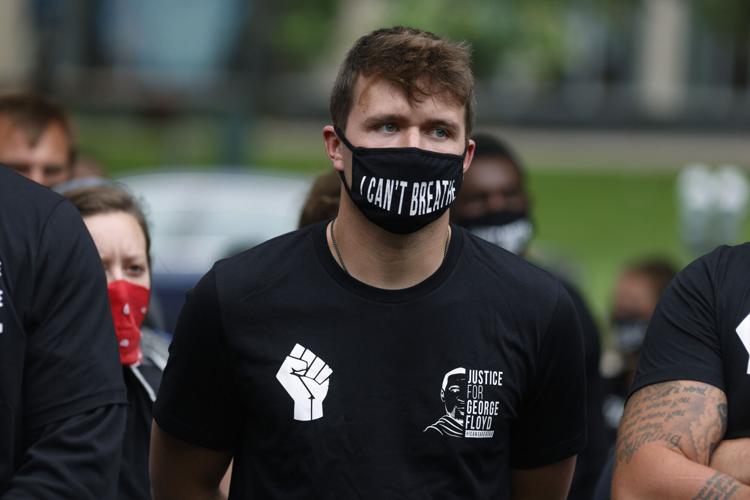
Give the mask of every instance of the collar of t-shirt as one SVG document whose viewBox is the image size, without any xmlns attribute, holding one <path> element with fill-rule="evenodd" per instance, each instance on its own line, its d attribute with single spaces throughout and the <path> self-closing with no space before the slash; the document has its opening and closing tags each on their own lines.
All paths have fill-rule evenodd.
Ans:
<svg viewBox="0 0 750 500">
<path fill-rule="evenodd" d="M 326 231 L 328 223 L 317 225 L 313 232 L 317 256 L 322 265 L 333 279 L 343 287 L 352 292 L 365 298 L 379 302 L 400 303 L 413 301 L 430 293 L 442 285 L 453 272 L 460 256 L 464 241 L 463 229 L 452 225 L 451 237 L 446 255 L 440 267 L 430 276 L 418 284 L 404 289 L 392 290 L 377 288 L 362 282 L 352 277 L 339 266 L 330 251 L 327 240 Z"/>
</svg>

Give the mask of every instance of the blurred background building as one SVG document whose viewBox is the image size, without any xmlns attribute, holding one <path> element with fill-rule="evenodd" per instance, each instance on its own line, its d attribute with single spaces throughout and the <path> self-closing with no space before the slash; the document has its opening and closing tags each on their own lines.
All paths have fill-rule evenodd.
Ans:
<svg viewBox="0 0 750 500">
<path fill-rule="evenodd" d="M 0 6 L 0 83 L 4 86 L 29 86 L 54 93 L 84 112 L 130 110 L 221 111 L 234 110 L 294 118 L 317 117 L 326 113 L 326 96 L 342 52 L 359 35 L 378 26 L 400 24 L 420 26 L 473 44 L 482 120 L 503 123 L 613 126 L 648 125 L 739 127 L 750 123 L 750 21 L 750 4 L 742 0 L 496 0 L 318 0 L 306 2 L 282 1 L 120 0 L 5 0 Z"/>
<path fill-rule="evenodd" d="M 604 317 L 608 292 L 620 263 L 637 255 L 662 253 L 684 264 L 693 254 L 679 225 L 686 211 L 678 206 L 685 197 L 676 192 L 677 171 L 686 164 L 734 165 L 741 177 L 750 161 L 750 144 L 746 134 L 750 119 L 750 3 L 746 0 L 368 0 L 215 0 L 3 0 L 0 4 L 0 91 L 33 90 L 51 95 L 73 110 L 83 156 L 103 166 L 110 175 L 180 165 L 200 169 L 251 166 L 312 174 L 328 168 L 319 133 L 327 119 L 328 93 L 343 53 L 357 37 L 376 27 L 400 24 L 412 25 L 472 43 L 477 81 L 478 129 L 500 133 L 517 149 L 530 168 L 539 234 L 534 249 L 580 282 L 599 315 Z M 748 222 L 740 216 L 729 242 L 748 239 Z"/>
</svg>

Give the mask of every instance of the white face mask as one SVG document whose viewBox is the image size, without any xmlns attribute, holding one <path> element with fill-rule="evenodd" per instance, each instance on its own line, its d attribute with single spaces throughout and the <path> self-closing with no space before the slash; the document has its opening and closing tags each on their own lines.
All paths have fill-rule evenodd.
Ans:
<svg viewBox="0 0 750 500">
<path fill-rule="evenodd" d="M 453 222 L 464 227 L 477 236 L 515 254 L 522 254 L 527 248 L 534 234 L 534 226 L 526 211 L 498 211 L 475 217 L 455 217 Z"/>
</svg>

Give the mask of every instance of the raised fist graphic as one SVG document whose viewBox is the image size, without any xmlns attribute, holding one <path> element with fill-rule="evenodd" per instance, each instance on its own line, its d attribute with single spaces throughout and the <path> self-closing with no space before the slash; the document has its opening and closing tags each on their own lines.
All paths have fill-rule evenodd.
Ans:
<svg viewBox="0 0 750 500">
<path fill-rule="evenodd" d="M 323 402 L 327 394 L 332 370 L 326 363 L 309 350 L 300 345 L 296 344 L 289 355 L 285 359 L 276 375 L 277 379 L 292 398 L 294 402 L 294 420 L 307 421 L 315 420 L 323 416 Z"/>
</svg>

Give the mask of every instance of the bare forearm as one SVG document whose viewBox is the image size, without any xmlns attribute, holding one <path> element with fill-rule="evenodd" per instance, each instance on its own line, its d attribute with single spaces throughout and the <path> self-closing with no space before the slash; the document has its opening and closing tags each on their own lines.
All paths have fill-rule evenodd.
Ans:
<svg viewBox="0 0 750 500">
<path fill-rule="evenodd" d="M 162 484 L 158 487 L 154 486 L 152 494 L 154 500 L 226 500 L 227 496 L 218 489 L 208 489 L 202 488 L 196 485 L 180 485 L 174 484 L 169 486 Z"/>
<path fill-rule="evenodd" d="M 183 488 L 169 492 L 162 490 L 158 492 L 155 488 L 152 493 L 154 500 L 176 500 L 180 499 L 193 500 L 227 500 L 227 496 L 219 491 L 208 491 L 196 489 L 184 488 Z"/>
<path fill-rule="evenodd" d="M 710 467 L 723 473 L 733 477 L 746 485 L 750 485 L 750 438 L 735 439 L 722 441 L 714 452 L 711 458 Z"/>
<path fill-rule="evenodd" d="M 207 449 L 192 445 L 173 437 L 161 430 L 155 421 L 152 426 L 150 464 L 153 500 L 221 500 L 227 497 L 220 489 L 220 483 L 231 459 L 231 454 Z"/>
<path fill-rule="evenodd" d="M 613 499 L 658 498 L 731 499 L 750 498 L 750 489 L 740 481 L 711 467 L 711 458 L 726 432 L 727 408 L 725 393 L 713 386 L 695 381 L 671 381 L 644 387 L 634 394 L 628 402 L 618 434 L 615 471 L 613 481 Z"/>
<path fill-rule="evenodd" d="M 220 486 L 220 491 L 223 496 L 228 497 L 230 488 L 233 468 L 233 462 L 230 463 L 224 476 L 221 481 Z"/>
<path fill-rule="evenodd" d="M 709 499 L 724 500 L 750 499 L 750 488 L 730 476 L 706 466 L 693 462 L 678 452 L 657 444 L 648 444 L 643 446 L 627 465 L 619 464 L 615 472 L 612 488 L 612 498 L 616 500 L 625 499 L 678 499 L 689 498 L 697 500 Z"/>
</svg>

